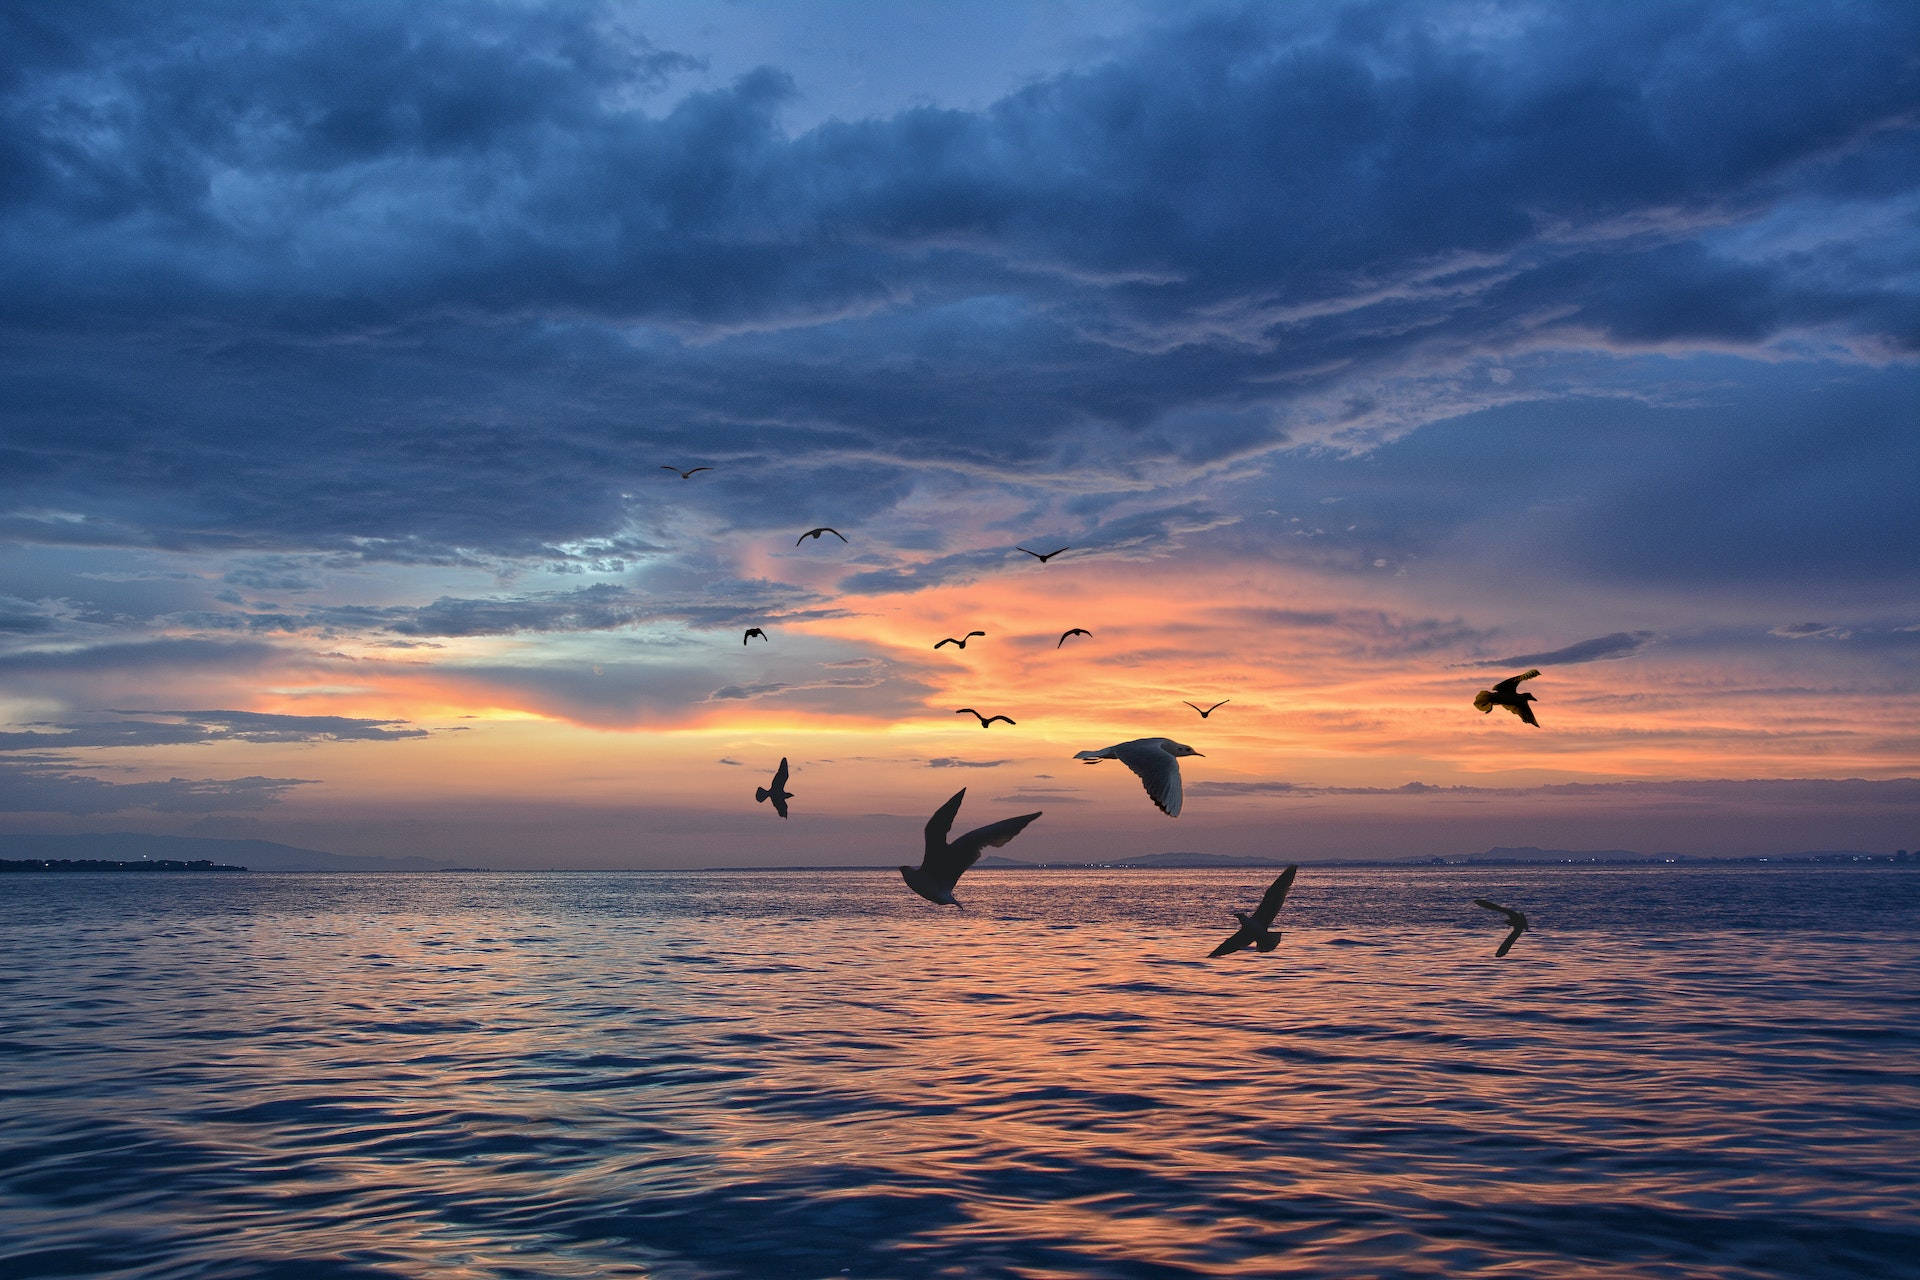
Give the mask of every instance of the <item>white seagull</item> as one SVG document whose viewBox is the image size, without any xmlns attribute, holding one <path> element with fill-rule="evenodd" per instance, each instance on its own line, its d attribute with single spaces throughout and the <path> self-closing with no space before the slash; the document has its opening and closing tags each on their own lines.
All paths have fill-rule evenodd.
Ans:
<svg viewBox="0 0 1920 1280">
<path fill-rule="evenodd" d="M 1118 759 L 1129 767 L 1141 780 L 1150 798 L 1167 816 L 1178 817 L 1182 806 L 1182 789 L 1178 758 L 1204 755 L 1189 746 L 1161 737 L 1132 740 L 1101 749 L 1076 752 L 1075 758 L 1091 764 L 1103 759 Z"/>
<path fill-rule="evenodd" d="M 925 826 L 925 852 L 920 867 L 903 864 L 898 868 L 906 884 L 919 896 L 938 905 L 962 906 L 952 895 L 959 877 L 978 860 L 985 847 L 1003 847 L 1041 813 L 1037 812 L 1002 820 L 974 830 L 950 842 L 947 837 L 965 795 L 963 787 L 934 813 Z"/>
</svg>

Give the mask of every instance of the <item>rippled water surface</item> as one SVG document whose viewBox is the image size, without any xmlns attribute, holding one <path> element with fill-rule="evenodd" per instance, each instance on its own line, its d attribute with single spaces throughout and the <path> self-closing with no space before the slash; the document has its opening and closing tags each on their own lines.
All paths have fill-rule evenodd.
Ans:
<svg viewBox="0 0 1920 1280">
<path fill-rule="evenodd" d="M 1302 870 L 1277 952 L 1204 959 L 1271 872 L 974 872 L 961 886 L 967 914 L 928 907 L 886 872 L 310 876 L 50 875 L 0 879 L 0 1277 L 1121 1277 L 1234 1276 L 1877 1277 L 1920 1274 L 1920 944 L 1920 872 L 1896 868 Z M 1536 928 L 1499 962 L 1500 922 L 1469 904 L 1479 894 L 1525 908 Z"/>
</svg>

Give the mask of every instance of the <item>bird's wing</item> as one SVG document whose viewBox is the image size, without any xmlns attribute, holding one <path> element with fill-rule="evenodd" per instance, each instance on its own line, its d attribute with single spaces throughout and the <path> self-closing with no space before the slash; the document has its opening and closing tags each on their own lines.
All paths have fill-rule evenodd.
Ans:
<svg viewBox="0 0 1920 1280">
<path fill-rule="evenodd" d="M 1037 558 L 1042 558 L 1039 553 L 1030 550 L 1022 546 L 1018 546 L 1016 549 Z"/>
<path fill-rule="evenodd" d="M 787 758 L 783 757 L 773 776 L 771 790 L 778 792 L 784 789 L 789 777 L 789 763 Z"/>
<path fill-rule="evenodd" d="M 787 794 L 777 789 L 768 796 L 776 812 L 783 819 L 788 817 Z"/>
<path fill-rule="evenodd" d="M 848 541 L 837 529 L 827 528 L 822 531 L 832 533 L 844 543 Z"/>
<path fill-rule="evenodd" d="M 811 536 L 818 537 L 818 531 L 811 531 L 801 535 L 796 538 L 796 546 L 800 545 L 805 539 Z"/>
<path fill-rule="evenodd" d="M 1208 715 L 1214 710 L 1217 710 L 1219 706 L 1224 705 L 1231 700 L 1229 699 L 1223 699 L 1208 708 Z"/>
<path fill-rule="evenodd" d="M 689 477 L 693 474 L 703 471 L 713 470 L 711 466 L 699 466 L 682 473 L 684 477 Z"/>
<path fill-rule="evenodd" d="M 1196 705 L 1189 702 L 1183 702 L 1183 705 L 1187 705 L 1191 708 L 1200 713 L 1204 719 L 1207 713 Z"/>
<path fill-rule="evenodd" d="M 1538 727 L 1539 723 L 1529 702 L 1522 701 L 1511 704 L 1512 708 L 1524 723 Z"/>
<path fill-rule="evenodd" d="M 678 473 L 678 468 L 663 464 L 660 468 Z"/>
<path fill-rule="evenodd" d="M 1252 920 L 1264 928 L 1270 928 L 1290 891 L 1297 872 L 1297 866 L 1289 865 L 1270 885 L 1252 916 Z"/>
<path fill-rule="evenodd" d="M 1504 957 L 1525 930 L 1524 925 L 1518 925 L 1509 933 L 1496 950 L 1496 958 Z"/>
<path fill-rule="evenodd" d="M 993 716 L 986 718 L 984 724 L 989 724 L 997 720 L 1004 721 L 1012 725 L 1016 725 L 1016 723 L 1012 718 L 1002 714 L 997 714 Z"/>
<path fill-rule="evenodd" d="M 1520 912 L 1504 907 L 1484 898 L 1475 898 L 1474 904 L 1503 915 L 1509 924 L 1524 926 L 1526 918 Z"/>
<path fill-rule="evenodd" d="M 978 860 L 985 848 L 1005 846 L 1030 823 L 1042 814 L 1036 812 L 999 821 L 966 833 L 947 845 L 936 855 L 930 846 L 924 869 L 951 884 Z"/>
<path fill-rule="evenodd" d="M 977 710 L 970 708 L 955 709 L 954 714 L 970 714 L 983 720 L 985 719 Z"/>
<path fill-rule="evenodd" d="M 1243 949 L 1254 941 L 1253 931 L 1243 927 L 1221 943 L 1209 953 L 1209 958 L 1216 958 Z"/>
<path fill-rule="evenodd" d="M 1120 759 L 1140 778 L 1151 799 L 1166 815 L 1178 817 L 1182 806 L 1182 787 L 1177 759 L 1162 749 L 1156 740 L 1138 740 L 1110 748 L 1114 758 Z"/>
<path fill-rule="evenodd" d="M 948 834 L 966 793 L 964 786 L 938 809 L 929 819 L 925 828 L 925 839 L 926 851 L 922 866 L 922 870 L 929 870 L 936 859 L 936 851 L 945 852 Z"/>
<path fill-rule="evenodd" d="M 1518 686 L 1521 682 L 1541 675 L 1539 669 L 1531 669 L 1523 673 L 1504 679 L 1496 683 L 1493 687 L 1494 693 L 1506 696 L 1512 696 L 1517 692 Z"/>
<path fill-rule="evenodd" d="M 960 642 L 950 637 L 936 643 L 933 647 L 936 651 L 943 646 L 950 644 L 957 644 Z"/>
<path fill-rule="evenodd" d="M 980 630 L 975 630 L 967 633 L 967 638 L 980 637 L 984 638 L 988 634 Z"/>
</svg>

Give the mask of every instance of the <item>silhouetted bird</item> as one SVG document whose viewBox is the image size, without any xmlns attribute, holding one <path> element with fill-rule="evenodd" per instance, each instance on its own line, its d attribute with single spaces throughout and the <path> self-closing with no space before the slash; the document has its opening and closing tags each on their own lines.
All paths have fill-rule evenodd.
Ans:
<svg viewBox="0 0 1920 1280">
<path fill-rule="evenodd" d="M 1085 629 L 1075 627 L 1063 633 L 1056 645 L 1057 649 L 1063 645 L 1065 639 L 1075 635 L 1091 636 L 1091 633 Z"/>
<path fill-rule="evenodd" d="M 1064 546 L 1048 553 L 1043 554 L 1028 549 L 1022 546 L 1016 548 L 1044 563 L 1053 557 L 1070 548 Z"/>
<path fill-rule="evenodd" d="M 1156 737 L 1129 741 L 1102 749 L 1077 752 L 1075 757 L 1091 764 L 1103 759 L 1117 759 L 1128 766 L 1140 779 L 1153 802 L 1169 816 L 1178 817 L 1182 806 L 1182 790 L 1178 757 L 1203 755 L 1192 748 L 1169 739 Z"/>
<path fill-rule="evenodd" d="M 980 720 L 982 729 L 987 728 L 993 721 L 1004 721 L 1010 725 L 1016 725 L 1015 721 L 1004 715 L 995 715 L 991 717 L 984 716 L 976 710 L 971 708 L 956 709 L 955 714 L 971 714 Z"/>
<path fill-rule="evenodd" d="M 764 641 L 769 640 L 762 629 L 758 627 L 753 627 L 745 630 L 743 634 L 743 646 L 747 644 L 748 640 L 754 637 L 760 638 Z"/>
<path fill-rule="evenodd" d="M 1239 922 L 1241 928 L 1209 953 L 1209 958 L 1216 958 L 1253 945 L 1262 953 L 1273 951 L 1283 935 L 1271 928 L 1278 911 L 1284 903 L 1296 875 L 1297 866 L 1290 865 L 1270 884 L 1257 908 L 1251 913 L 1236 911 L 1232 913 Z"/>
<path fill-rule="evenodd" d="M 1517 715 L 1527 724 L 1537 726 L 1538 722 L 1528 703 L 1536 700 L 1534 694 L 1517 692 L 1518 685 L 1541 674 L 1538 669 L 1530 669 L 1525 672 L 1500 681 L 1489 690 L 1482 690 L 1475 696 L 1474 706 L 1486 715 L 1495 706 L 1503 706 Z"/>
<path fill-rule="evenodd" d="M 1529 927 L 1526 916 L 1520 911 L 1503 907 L 1485 898 L 1476 898 L 1473 903 L 1483 908 L 1502 914 L 1512 927 L 1510 932 L 1502 942 L 1496 951 L 1496 958 L 1504 957 L 1516 941 Z"/>
<path fill-rule="evenodd" d="M 935 904 L 962 906 L 952 895 L 959 877 L 977 861 L 986 847 L 1003 847 L 1041 813 L 1037 812 L 1002 820 L 974 830 L 949 843 L 948 834 L 966 793 L 963 788 L 935 812 L 925 826 L 925 852 L 919 868 L 903 864 L 898 868 L 906 884 L 918 895 Z"/>
<path fill-rule="evenodd" d="M 709 466 L 699 466 L 683 471 L 675 467 L 664 465 L 660 469 L 672 471 L 679 475 L 683 480 L 690 478 L 692 474 L 713 469 Z"/>
<path fill-rule="evenodd" d="M 770 787 L 756 788 L 756 802 L 772 801 L 775 810 L 781 818 L 788 818 L 787 800 L 793 795 L 785 789 L 789 776 L 789 764 L 787 758 L 783 757 L 772 778 Z"/>
<path fill-rule="evenodd" d="M 983 637 L 987 634 L 983 631 L 975 630 L 969 632 L 962 638 L 954 638 L 950 637 L 936 643 L 933 647 L 936 651 L 943 646 L 951 644 L 965 650 L 968 640 L 974 637 Z"/>
<path fill-rule="evenodd" d="M 1215 710 L 1220 706 L 1225 704 L 1231 699 L 1224 699 L 1203 710 L 1195 704 L 1188 702 L 1183 703 L 1198 712 L 1202 719 L 1206 719 Z"/>
<path fill-rule="evenodd" d="M 845 543 L 847 539 L 835 529 L 828 527 L 819 527 L 808 531 L 796 539 L 796 546 L 808 538 L 819 539 L 823 533 L 831 533 Z"/>
</svg>

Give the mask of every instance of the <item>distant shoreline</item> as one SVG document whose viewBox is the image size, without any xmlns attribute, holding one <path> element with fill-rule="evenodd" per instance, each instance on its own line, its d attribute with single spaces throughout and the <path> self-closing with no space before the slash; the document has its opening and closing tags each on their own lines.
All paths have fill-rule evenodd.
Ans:
<svg viewBox="0 0 1920 1280">
<path fill-rule="evenodd" d="M 209 860 L 186 861 L 165 859 L 114 860 L 95 859 L 0 859 L 0 874 L 51 873 L 162 873 L 197 872 L 246 873 L 247 867 L 215 863 Z"/>
</svg>

